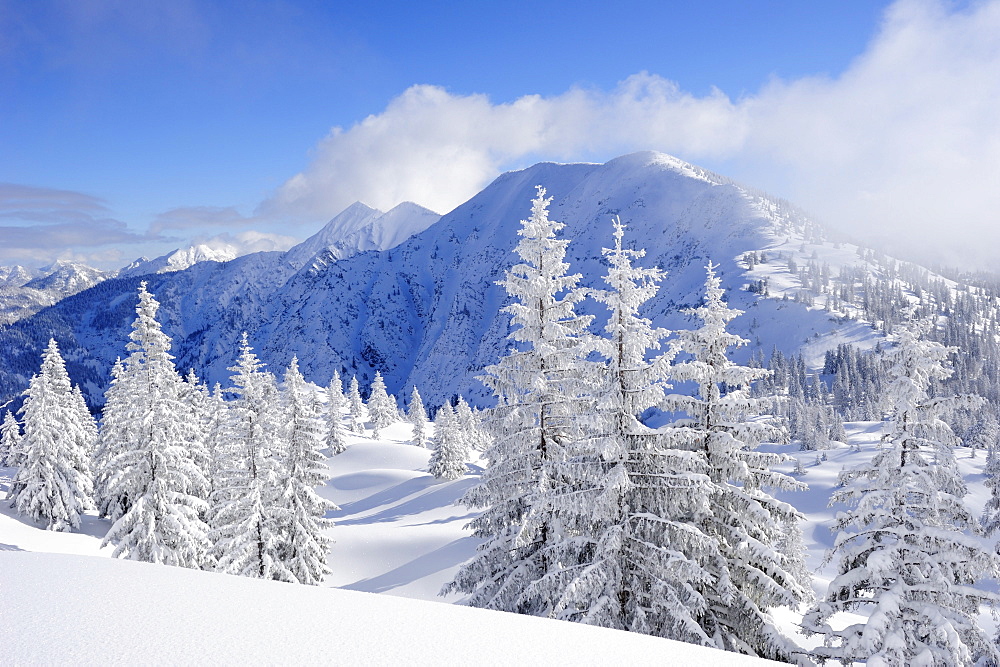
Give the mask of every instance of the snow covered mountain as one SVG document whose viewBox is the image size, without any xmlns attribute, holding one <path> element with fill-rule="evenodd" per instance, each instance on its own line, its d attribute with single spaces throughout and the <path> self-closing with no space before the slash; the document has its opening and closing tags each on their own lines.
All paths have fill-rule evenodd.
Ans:
<svg viewBox="0 0 1000 667">
<path fill-rule="evenodd" d="M 642 263 L 668 270 L 668 277 L 647 311 L 658 325 L 677 328 L 687 321 L 682 309 L 700 300 L 706 262 L 716 261 L 731 303 L 747 312 L 733 323 L 734 330 L 753 341 L 741 354 L 763 356 L 776 347 L 785 353 L 802 352 L 813 366 L 822 364 L 824 352 L 846 341 L 873 347 L 896 307 L 874 308 L 893 299 L 939 299 L 957 284 L 849 244 L 827 241 L 823 231 L 796 208 L 666 155 L 644 151 L 600 164 L 542 164 L 502 175 L 475 197 L 395 247 L 345 256 L 335 240 L 359 231 L 366 242 L 393 242 L 399 235 L 375 233 L 390 226 L 391 216 L 426 221 L 430 214 L 406 204 L 383 215 L 358 203 L 334 219 L 323 231 L 288 253 L 256 253 L 221 264 L 207 261 L 178 272 L 148 276 L 149 288 L 161 303 L 165 331 L 173 337 L 178 368 L 193 368 L 211 382 L 227 383 L 240 332 L 246 330 L 264 362 L 281 369 L 296 354 L 307 379 L 325 385 L 334 370 L 357 377 L 364 387 L 379 369 L 391 393 L 406 396 L 414 383 L 432 406 L 459 392 L 478 404 L 490 401 L 475 376 L 505 349 L 510 317 L 500 312 L 507 295 L 495 283 L 513 263 L 519 221 L 527 216 L 536 185 L 543 185 L 552 197 L 551 218 L 565 222 L 571 271 L 583 273 L 582 285 L 603 288 L 601 249 L 610 245 L 613 215 L 628 225 L 624 243 L 649 251 Z M 140 277 L 112 279 L 0 332 L 4 358 L 0 368 L 0 402 L 24 389 L 48 337 L 56 335 L 74 377 L 94 404 L 100 404 L 112 361 L 123 352 Z M 604 308 L 588 300 L 583 307 L 601 318 Z"/>
<path fill-rule="evenodd" d="M 238 256 L 236 249 L 230 246 L 219 248 L 213 247 L 203 244 L 197 244 L 184 249 L 179 249 L 167 254 L 151 260 L 141 258 L 119 271 L 118 276 L 121 277 L 173 272 L 186 269 L 198 263 L 206 261 L 223 262 L 230 261 Z"/>
<path fill-rule="evenodd" d="M 53 305 L 63 298 L 89 288 L 115 274 L 89 267 L 79 263 L 59 260 L 50 265 L 34 271 L 21 266 L 0 267 L 0 324 L 7 324 L 29 316 L 45 307 Z"/>
<path fill-rule="evenodd" d="M 287 252 L 284 259 L 297 270 L 301 268 L 322 251 L 328 250 L 331 257 L 340 260 L 368 250 L 388 250 L 398 245 L 411 236 L 428 228 L 442 216 L 411 202 L 405 202 L 384 213 L 357 201 L 335 217 L 316 234 Z"/>
</svg>

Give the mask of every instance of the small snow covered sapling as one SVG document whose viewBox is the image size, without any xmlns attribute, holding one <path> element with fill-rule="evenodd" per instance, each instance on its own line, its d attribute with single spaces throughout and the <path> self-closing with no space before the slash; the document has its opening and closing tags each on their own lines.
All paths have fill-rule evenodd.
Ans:
<svg viewBox="0 0 1000 667">
<path fill-rule="evenodd" d="M 398 418 L 398 412 L 395 403 L 387 393 L 384 381 L 380 372 L 377 371 L 372 384 L 368 404 L 368 414 L 373 427 L 372 438 L 376 440 L 380 439 L 382 430 L 392 424 Z"/>
<path fill-rule="evenodd" d="M 413 437 L 411 442 L 414 446 L 423 447 L 427 446 L 426 424 L 427 420 L 427 415 L 420 395 L 415 385 L 412 391 L 407 419 L 413 426 Z"/>
<path fill-rule="evenodd" d="M 8 466 L 19 465 L 14 462 L 18 459 L 19 443 L 21 438 L 20 429 L 16 420 L 11 412 L 7 410 L 0 428 L 0 466 Z"/>
<path fill-rule="evenodd" d="M 346 441 L 343 424 L 343 412 L 347 404 L 347 398 L 343 395 L 342 383 L 339 374 L 335 371 L 326 391 L 327 400 L 326 411 L 326 428 L 327 434 L 326 443 L 332 455 L 338 455 L 347 449 Z"/>
<path fill-rule="evenodd" d="M 435 478 L 450 480 L 458 479 L 465 474 L 469 450 L 465 436 L 453 409 L 450 404 L 446 403 L 438 409 L 435 419 L 435 441 L 436 445 L 429 461 L 429 471 Z"/>
<path fill-rule="evenodd" d="M 350 412 L 351 432 L 362 434 L 364 421 L 363 416 L 364 405 L 360 394 L 359 385 L 356 376 L 352 376 L 349 386 L 348 397 Z"/>
</svg>

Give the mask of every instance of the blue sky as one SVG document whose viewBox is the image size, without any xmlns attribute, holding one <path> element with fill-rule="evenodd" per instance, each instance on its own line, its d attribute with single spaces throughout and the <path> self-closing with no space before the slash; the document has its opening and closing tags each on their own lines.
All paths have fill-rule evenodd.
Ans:
<svg viewBox="0 0 1000 667">
<path fill-rule="evenodd" d="M 934 0 L 810 2 L 531 2 L 168 2 L 76 0 L 35 2 L 0 0 L 0 262 L 37 264 L 67 256 L 110 267 L 198 240 L 249 248 L 283 247 L 308 235 L 355 199 L 386 209 L 407 198 L 445 213 L 503 171 L 542 159 L 602 161 L 633 150 L 663 150 L 796 201 L 835 227 L 933 238 L 934 221 L 947 214 L 963 218 L 977 235 L 996 221 L 993 175 L 999 176 L 1000 2 L 953 3 Z M 931 190 L 939 201 L 973 198 L 968 204 L 928 206 Z"/>
</svg>

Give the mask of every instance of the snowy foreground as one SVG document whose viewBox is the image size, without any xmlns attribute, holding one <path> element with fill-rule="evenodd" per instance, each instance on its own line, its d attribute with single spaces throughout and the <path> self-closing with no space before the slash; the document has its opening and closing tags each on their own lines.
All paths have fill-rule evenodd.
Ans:
<svg viewBox="0 0 1000 667">
<path fill-rule="evenodd" d="M 766 665 L 765 661 L 641 635 L 505 613 L 343 590 L 314 588 L 147 564 L 89 557 L 0 551 L 0 581 L 4 621 L 0 626 L 0 662 L 7 664 L 53 663 L 72 664 L 218 664 L 222 663 L 285 664 L 637 664 L 653 660 L 661 664 Z"/>
<path fill-rule="evenodd" d="M 447 483 L 426 473 L 429 451 L 408 445 L 411 426 L 400 423 L 386 429 L 380 442 L 351 435 L 345 452 L 329 460 L 331 480 L 318 490 L 343 509 L 331 515 L 338 523 L 329 533 L 335 541 L 328 558 L 332 572 L 323 589 L 109 559 L 111 548 L 99 548 L 109 524 L 88 513 L 80 532 L 55 534 L 17 516 L 0 500 L 0 664 L 188 663 L 259 663 L 432 664 L 626 664 L 655 661 L 662 664 L 761 664 L 765 661 L 640 635 L 452 605 L 456 598 L 438 598 L 438 590 L 475 551 L 476 541 L 462 528 L 475 513 L 453 502 L 478 479 L 479 467 L 473 462 L 466 477 Z M 833 541 L 828 529 L 835 510 L 825 506 L 840 471 L 873 455 L 881 424 L 847 424 L 851 442 L 862 447 L 859 453 L 845 446 L 826 452 L 827 460 L 817 462 L 817 453 L 780 447 L 801 461 L 808 492 L 782 494 L 808 517 L 804 530 L 816 592 L 823 593 L 832 572 L 820 568 L 824 551 Z M 983 452 L 973 460 L 964 447 L 956 452 L 970 489 L 969 506 L 979 509 L 988 497 L 982 483 Z M 790 611 L 778 615 L 785 632 L 794 633 L 798 616 Z M 0 496 L 5 495 L 13 469 L 0 469 Z M 781 467 L 792 473 L 794 461 Z M 797 638 L 810 646 L 818 640 Z"/>
</svg>

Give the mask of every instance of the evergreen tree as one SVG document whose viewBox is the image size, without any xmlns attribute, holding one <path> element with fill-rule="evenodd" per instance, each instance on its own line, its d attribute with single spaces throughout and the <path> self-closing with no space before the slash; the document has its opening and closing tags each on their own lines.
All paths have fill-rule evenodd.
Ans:
<svg viewBox="0 0 1000 667">
<path fill-rule="evenodd" d="M 226 441 L 228 467 L 224 474 L 224 485 L 213 497 L 211 540 L 218 570 L 237 575 L 294 582 L 295 577 L 282 558 L 283 540 L 282 531 L 288 524 L 287 512 L 279 501 L 280 481 L 285 478 L 281 463 L 286 453 L 281 441 L 280 406 L 273 376 L 262 369 L 264 365 L 255 355 L 244 332 L 241 339 L 239 358 L 231 376 L 234 386 L 231 390 L 237 397 L 229 406 L 229 430 Z"/>
<path fill-rule="evenodd" d="M 429 473 L 436 478 L 450 480 L 458 479 L 465 475 L 469 449 L 464 433 L 450 404 L 446 403 L 437 411 L 435 418 L 435 447 L 429 461 Z"/>
<path fill-rule="evenodd" d="M 697 587 L 706 604 L 698 618 L 699 626 L 717 648 L 773 659 L 789 660 L 796 647 L 777 630 L 769 610 L 782 606 L 795 607 L 810 596 L 808 581 L 801 581 L 803 553 L 782 553 L 776 546 L 789 543 L 786 531 L 797 530 L 801 516 L 793 507 L 770 496 L 764 489 L 794 490 L 805 486 L 770 467 L 786 457 L 756 450 L 762 440 L 784 440 L 784 433 L 767 419 L 759 419 L 767 400 L 750 396 L 749 384 L 770 374 L 766 369 L 739 366 L 726 357 L 730 348 L 747 344 L 747 340 L 727 331 L 727 324 L 742 312 L 727 306 L 715 265 L 708 264 L 704 303 L 689 312 L 703 323 L 698 329 L 678 332 L 680 348 L 689 358 L 672 366 L 673 380 L 695 384 L 694 395 L 670 394 L 662 404 L 666 410 L 689 415 L 673 424 L 682 434 L 709 482 L 708 512 L 692 515 L 692 524 L 712 540 L 720 558 L 710 558 L 704 565 L 711 580 Z"/>
<path fill-rule="evenodd" d="M 190 425 L 186 430 L 188 438 L 187 447 L 190 458 L 201 474 L 192 487 L 190 492 L 207 503 L 212 487 L 211 475 L 212 471 L 212 433 L 216 426 L 218 419 L 219 401 L 214 400 L 206 385 L 200 381 L 193 369 L 189 370 L 180 386 L 180 400 L 189 417 Z"/>
<path fill-rule="evenodd" d="M 413 426 L 413 435 L 412 444 L 419 447 L 427 447 L 427 442 L 426 427 L 427 415 L 420 395 L 416 386 L 413 386 L 407 419 Z"/>
<path fill-rule="evenodd" d="M 995 442 L 987 448 L 987 457 L 984 472 L 986 478 L 984 484 L 991 490 L 991 495 L 985 506 L 980 520 L 983 531 L 986 535 L 993 535 L 1000 527 L 1000 456 L 998 456 L 997 446 Z"/>
<path fill-rule="evenodd" d="M 469 524 L 483 541 L 476 555 L 461 567 L 455 578 L 443 590 L 469 592 L 468 603 L 473 606 L 548 616 L 556 602 L 534 583 L 563 565 L 551 559 L 552 549 L 565 539 L 558 521 L 543 498 L 557 490 L 563 482 L 559 468 L 571 455 L 569 450 L 578 437 L 579 418 L 584 412 L 580 371 L 581 345 L 591 318 L 576 315 L 575 306 L 585 296 L 577 286 L 581 275 L 568 275 L 565 257 L 568 240 L 555 238 L 565 224 L 549 220 L 545 190 L 539 186 L 530 219 L 522 221 L 521 239 L 514 250 L 523 262 L 511 267 L 501 284 L 513 301 L 503 310 L 511 315 L 513 349 L 496 364 L 486 368 L 482 380 L 496 395 L 498 402 L 495 412 L 497 439 L 484 454 L 488 463 L 479 485 L 468 490 L 461 503 L 486 509 Z"/>
<path fill-rule="evenodd" d="M 682 430 L 657 432 L 640 423 L 638 415 L 662 403 L 675 350 L 663 342 L 669 332 L 655 327 L 638 313 L 642 305 L 654 296 L 664 275 L 661 270 L 633 267 L 632 260 L 645 254 L 621 247 L 625 226 L 615 219 L 615 248 L 603 250 L 610 264 L 605 280 L 612 289 L 594 294 L 611 312 L 599 350 L 609 360 L 590 381 L 599 394 L 595 409 L 601 425 L 565 467 L 567 477 L 575 481 L 550 500 L 562 520 L 575 536 L 561 555 L 566 567 L 548 577 L 560 595 L 554 614 L 560 618 L 705 644 L 713 643 L 697 622 L 705 610 L 705 598 L 697 589 L 710 581 L 702 561 L 718 556 L 711 540 L 690 525 L 691 517 L 708 513 L 708 481 L 685 450 Z"/>
<path fill-rule="evenodd" d="M 111 383 L 105 393 L 105 403 L 97 446 L 93 455 L 94 485 L 94 496 L 99 516 L 109 518 L 113 523 L 123 516 L 131 506 L 132 500 L 128 494 L 128 489 L 118 486 L 113 492 L 110 486 L 110 479 L 117 472 L 112 461 L 126 450 L 129 444 L 138 439 L 142 422 L 130 413 L 132 405 L 131 397 L 132 389 L 125 373 L 124 365 L 119 357 L 111 369 Z"/>
<path fill-rule="evenodd" d="M 461 431 L 469 449 L 482 452 L 490 445 L 490 439 L 482 425 L 479 417 L 471 408 L 461 395 L 459 397 L 455 409 L 455 413 L 458 426 Z"/>
<path fill-rule="evenodd" d="M 332 456 L 339 454 L 346 450 L 346 436 L 343 426 L 343 411 L 347 404 L 347 400 L 343 393 L 340 375 L 335 371 L 326 392 L 327 396 L 326 416 L 327 428 L 327 438 L 326 443 Z"/>
<path fill-rule="evenodd" d="M 96 447 L 99 435 L 96 422 L 87 405 L 79 386 L 75 385 L 72 389 L 72 395 L 70 401 L 72 407 L 76 413 L 78 421 L 82 427 L 78 435 L 78 445 L 81 450 L 91 455 Z"/>
<path fill-rule="evenodd" d="M 352 376 L 349 386 L 348 398 L 350 411 L 350 415 L 351 431 L 359 434 L 363 432 L 364 418 L 363 410 L 364 406 L 360 393 L 359 386 L 356 376 Z"/>
<path fill-rule="evenodd" d="M 208 548 L 207 526 L 200 518 L 208 508 L 202 497 L 208 487 L 202 471 L 192 458 L 191 446 L 198 428 L 195 414 L 183 400 L 184 382 L 176 372 L 170 350 L 171 342 L 155 318 L 159 305 L 142 282 L 139 289 L 139 302 L 128 345 L 129 355 L 120 367 L 117 391 L 111 392 L 105 406 L 105 426 L 114 431 L 122 420 L 130 421 L 130 440 L 120 443 L 113 457 L 105 461 L 102 478 L 108 498 L 128 498 L 128 507 L 114 521 L 102 544 L 115 544 L 113 556 L 185 567 L 200 568 Z"/>
<path fill-rule="evenodd" d="M 931 396 L 932 384 L 951 375 L 948 359 L 956 350 L 921 338 L 916 325 L 899 329 L 896 347 L 886 354 L 890 364 L 887 377 L 886 406 L 891 426 L 871 462 L 841 474 L 842 489 L 834 494 L 832 502 L 848 504 L 849 510 L 838 514 L 834 527 L 840 532 L 828 558 L 839 556 L 837 576 L 831 581 L 826 598 L 803 618 L 805 629 L 825 635 L 824 646 L 815 650 L 818 657 L 882 664 L 968 665 L 981 658 L 994 665 L 1000 660 L 1000 654 L 975 621 L 982 603 L 998 599 L 979 584 L 984 577 L 997 577 L 996 557 L 982 548 L 973 536 L 979 527 L 963 501 L 967 490 L 954 457 L 955 436 L 940 416 L 958 407 L 976 407 L 978 401 L 970 397 Z M 828 620 L 840 611 L 862 615 L 865 620 L 835 631 Z"/>
<path fill-rule="evenodd" d="M 298 368 L 297 358 L 293 358 L 285 374 L 282 397 L 287 444 L 282 469 L 283 477 L 280 499 L 286 523 L 282 532 L 283 546 L 281 553 L 284 564 L 299 583 L 316 586 L 330 570 L 326 562 L 331 540 L 322 532 L 333 525 L 332 521 L 325 518 L 325 512 L 339 509 L 335 504 L 319 496 L 314 488 L 324 484 L 329 475 L 321 450 L 325 443 L 321 410 L 314 393 L 306 383 Z"/>
<path fill-rule="evenodd" d="M 0 428 L 0 466 L 11 466 L 20 465 L 18 462 L 20 449 L 19 445 L 21 437 L 19 425 L 11 412 L 7 410 Z"/>
<path fill-rule="evenodd" d="M 42 358 L 41 371 L 31 379 L 20 412 L 23 430 L 17 457 L 19 469 L 12 481 L 7 497 L 16 511 L 34 521 L 45 521 L 49 530 L 66 531 L 80 527 L 80 515 L 92 505 L 93 482 L 89 464 L 89 453 L 83 446 L 92 427 L 83 422 L 64 363 L 55 341 L 50 339 Z"/>
<path fill-rule="evenodd" d="M 227 440 L 230 433 L 230 417 L 220 384 L 216 383 L 212 391 L 205 396 L 202 408 L 208 419 L 205 429 L 208 458 L 206 477 L 208 484 L 209 515 L 211 515 L 212 504 L 217 492 L 221 492 L 225 488 L 226 480 L 226 472 L 229 467 L 231 450 L 227 445 Z"/>
<path fill-rule="evenodd" d="M 390 400 L 382 377 L 380 372 L 376 371 L 376 375 L 372 383 L 368 403 L 368 413 L 373 429 L 372 438 L 376 440 L 381 439 L 381 431 L 393 423 L 398 416 L 397 409 L 394 400 Z"/>
</svg>

